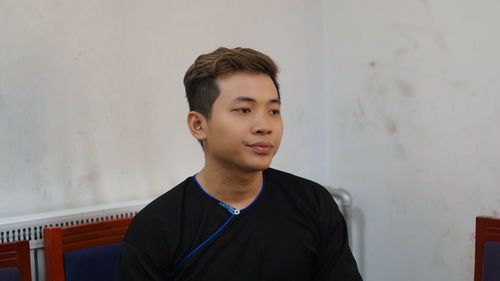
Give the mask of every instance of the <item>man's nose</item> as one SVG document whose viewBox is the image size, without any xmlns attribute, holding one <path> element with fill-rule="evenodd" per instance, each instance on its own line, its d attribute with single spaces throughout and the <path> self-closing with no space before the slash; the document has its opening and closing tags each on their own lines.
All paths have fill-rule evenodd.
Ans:
<svg viewBox="0 0 500 281">
<path fill-rule="evenodd" d="M 271 117 L 264 115 L 266 114 L 256 114 L 255 120 L 254 121 L 254 125 L 252 129 L 252 133 L 257 134 L 263 134 L 261 135 L 269 134 L 272 132 L 272 128 L 271 123 L 269 119 Z"/>
</svg>

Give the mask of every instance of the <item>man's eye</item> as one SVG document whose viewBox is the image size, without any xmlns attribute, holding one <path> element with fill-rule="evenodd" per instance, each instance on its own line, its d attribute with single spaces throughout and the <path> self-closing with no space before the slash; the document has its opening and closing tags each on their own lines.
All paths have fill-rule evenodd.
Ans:
<svg viewBox="0 0 500 281">
<path fill-rule="evenodd" d="M 280 114 L 280 110 L 276 109 L 274 109 L 270 111 L 271 115 L 279 115 Z"/>
<path fill-rule="evenodd" d="M 240 108 L 233 110 L 240 113 L 249 113 L 250 111 L 250 109 L 248 108 Z"/>
</svg>

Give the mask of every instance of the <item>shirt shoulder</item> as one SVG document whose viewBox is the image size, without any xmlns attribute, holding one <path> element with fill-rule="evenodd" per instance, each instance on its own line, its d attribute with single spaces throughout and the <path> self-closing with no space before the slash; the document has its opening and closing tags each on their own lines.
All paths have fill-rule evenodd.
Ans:
<svg viewBox="0 0 500 281">
<path fill-rule="evenodd" d="M 176 186 L 155 199 L 147 205 L 135 215 L 127 230 L 124 241 L 140 249 L 148 251 L 157 247 L 159 243 L 167 247 L 172 238 L 171 231 L 166 231 L 174 226 L 179 225 L 182 209 L 182 204 L 185 194 L 191 183 L 192 178 L 188 178 Z"/>
<path fill-rule="evenodd" d="M 151 202 L 147 205 L 135 216 L 134 220 L 138 222 L 145 222 L 151 220 L 158 220 L 167 217 L 171 214 L 176 212 L 176 210 L 180 208 L 182 200 L 181 200 L 185 193 L 186 189 L 190 184 L 192 180 L 192 177 L 186 179 L 182 182 L 168 191 L 158 197 Z"/>
<path fill-rule="evenodd" d="M 330 219 L 336 221 L 338 221 L 342 215 L 339 208 L 332 195 L 325 187 L 318 183 L 308 179 L 275 169 L 268 169 L 264 171 L 264 177 L 267 185 L 269 182 L 271 192 L 276 194 L 281 200 L 282 204 L 287 204 L 291 206 L 295 209 L 305 213 L 316 223 L 321 224 L 320 219 Z"/>
<path fill-rule="evenodd" d="M 327 189 L 322 185 L 316 182 L 293 174 L 275 169 L 269 168 L 264 171 L 264 177 L 266 184 L 269 183 L 274 186 L 278 189 L 284 189 L 285 192 L 289 193 L 293 193 L 301 198 L 313 200 L 317 202 L 321 201 L 323 199 L 331 199 L 331 195 Z"/>
</svg>

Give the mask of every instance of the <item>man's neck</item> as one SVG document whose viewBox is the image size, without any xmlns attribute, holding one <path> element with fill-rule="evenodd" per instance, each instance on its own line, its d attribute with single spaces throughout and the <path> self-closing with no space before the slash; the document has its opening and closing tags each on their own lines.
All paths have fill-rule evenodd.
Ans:
<svg viewBox="0 0 500 281">
<path fill-rule="evenodd" d="M 240 209 L 244 208 L 253 202 L 260 192 L 262 187 L 263 180 L 262 175 L 262 171 L 246 172 L 232 170 L 214 169 L 207 165 L 195 176 L 206 192 L 217 199 L 235 208 Z"/>
</svg>

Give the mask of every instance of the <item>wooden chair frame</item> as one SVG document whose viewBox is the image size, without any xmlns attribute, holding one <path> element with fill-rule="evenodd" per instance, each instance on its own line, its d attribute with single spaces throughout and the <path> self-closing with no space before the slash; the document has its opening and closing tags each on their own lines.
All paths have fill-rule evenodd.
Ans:
<svg viewBox="0 0 500 281">
<path fill-rule="evenodd" d="M 66 227 L 49 227 L 44 229 L 44 244 L 46 279 L 53 281 L 65 281 L 63 257 L 64 253 L 116 243 L 122 242 L 132 218 L 117 219 Z"/>
<path fill-rule="evenodd" d="M 483 271 L 484 253 L 484 248 L 485 242 L 491 241 L 494 242 L 500 242 L 500 219 L 497 219 L 489 217 L 476 217 L 476 230 L 475 253 L 475 262 L 474 277 L 474 281 L 481 281 Z"/>
<path fill-rule="evenodd" d="M 16 267 L 19 269 L 21 277 L 21 281 L 31 281 L 31 271 L 30 250 L 28 241 L 15 241 L 17 242 L 1 243 L 0 246 L 0 268 Z"/>
</svg>

